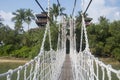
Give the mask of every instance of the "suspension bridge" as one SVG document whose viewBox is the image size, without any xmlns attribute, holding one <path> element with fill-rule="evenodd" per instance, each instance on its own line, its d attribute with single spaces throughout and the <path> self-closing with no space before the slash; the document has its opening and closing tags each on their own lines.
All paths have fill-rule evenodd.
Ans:
<svg viewBox="0 0 120 80">
<path fill-rule="evenodd" d="M 84 13 L 82 13 L 82 20 L 80 42 L 80 49 L 78 53 L 76 50 L 76 43 L 75 24 L 75 20 L 72 18 L 69 19 L 69 24 L 70 34 L 69 38 L 70 42 L 70 53 L 68 54 L 66 54 L 66 42 L 67 38 L 68 38 L 66 34 L 67 32 L 66 27 L 68 26 L 67 23 L 66 19 L 63 15 L 62 17 L 61 24 L 63 25 L 59 25 L 59 31 L 62 32 L 58 34 L 58 37 L 57 50 L 53 50 L 52 48 L 51 39 L 51 35 L 50 31 L 49 20 L 46 26 L 42 43 L 39 54 L 33 59 L 24 65 L 12 70 L 11 68 L 9 71 L 2 74 L 0 74 L 0 80 L 120 80 L 120 70 L 117 70 L 113 69 L 111 65 L 107 65 L 105 64 L 93 55 L 92 54 L 90 51 L 88 40 L 87 32 L 85 22 Z M 50 49 L 49 51 L 45 51 L 44 46 L 47 35 L 48 33 L 49 37 Z M 84 50 L 82 50 L 83 46 L 82 45 L 83 41 L 85 42 L 85 46 Z M 112 79 L 113 75 L 116 76 L 116 79 Z M 89 4 L 85 11 L 86 12 L 90 4 Z M 74 13 L 74 11 L 75 7 L 73 10 L 73 15 Z M 76 5 L 76 0 L 75 1 L 74 5 L 75 3 Z M 49 13 L 49 11 L 47 12 Z M 48 15 L 49 18 L 49 14 Z M 90 2 L 91 4 L 91 1 Z M 48 4 L 49 6 L 49 3 Z"/>
</svg>

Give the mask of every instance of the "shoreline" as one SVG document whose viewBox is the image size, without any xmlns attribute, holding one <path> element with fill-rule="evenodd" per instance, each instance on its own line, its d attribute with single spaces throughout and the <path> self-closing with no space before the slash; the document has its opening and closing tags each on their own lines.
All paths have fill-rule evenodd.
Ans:
<svg viewBox="0 0 120 80">
<path fill-rule="evenodd" d="M 14 63 L 25 63 L 30 61 L 30 59 L 17 58 L 12 57 L 14 58 L 10 57 L 6 58 L 8 57 L 0 57 L 0 63 L 9 63 L 7 62 Z"/>
</svg>

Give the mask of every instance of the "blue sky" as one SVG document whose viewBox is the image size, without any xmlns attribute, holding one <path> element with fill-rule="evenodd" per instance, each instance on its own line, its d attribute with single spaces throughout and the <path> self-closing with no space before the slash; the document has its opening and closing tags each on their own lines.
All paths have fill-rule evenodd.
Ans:
<svg viewBox="0 0 120 80">
<path fill-rule="evenodd" d="M 0 10 L 3 10 L 7 12 L 11 12 L 12 11 L 13 12 L 17 10 L 17 9 L 24 8 L 28 8 L 32 9 L 35 13 L 39 13 L 41 11 L 37 4 L 36 4 L 35 0 L 0 0 Z M 60 0 L 61 5 L 65 7 L 67 12 L 68 13 L 72 13 L 71 10 L 72 12 L 73 4 L 74 0 L 68 0 L 70 1 L 66 0 Z M 44 8 L 45 10 L 47 6 L 47 0 L 38 0 L 42 5 Z M 56 3 L 57 5 L 57 0 L 50 0 L 50 4 L 52 7 L 52 3 Z M 80 3 L 81 5 L 80 0 L 78 0 L 79 4 L 80 5 Z M 80 7 L 79 5 L 79 9 Z"/>
<path fill-rule="evenodd" d="M 107 16 L 105 17 L 111 20 L 111 21 L 116 20 L 120 20 L 120 0 L 93 0 L 91 5 L 87 13 L 89 14 L 89 16 L 93 18 L 93 22 L 96 22 L 94 23 L 98 22 L 98 18 L 101 16 Z M 28 8 L 32 9 L 34 13 L 40 13 L 41 11 L 41 10 L 36 3 L 35 0 L 0 0 L 0 14 L 4 19 L 3 23 L 8 25 L 12 28 L 14 27 L 14 23 L 12 22 L 11 21 L 12 16 L 13 18 L 12 12 L 14 12 L 18 9 L 23 8 L 27 8 L 28 10 Z M 61 6 L 65 7 L 66 8 L 65 13 L 70 14 L 72 13 L 72 11 L 74 0 L 59 0 L 61 4 Z M 83 6 L 86 7 L 89 1 L 90 0 L 77 0 L 77 2 L 75 14 L 77 15 L 77 12 L 81 10 L 81 1 L 84 1 L 85 5 Z M 44 8 L 44 10 L 47 6 L 47 0 L 38 0 L 42 5 Z M 50 0 L 50 4 L 52 7 L 52 3 L 57 3 L 57 0 Z M 32 26 L 31 24 L 31 27 L 35 27 L 37 26 L 33 20 Z"/>
</svg>

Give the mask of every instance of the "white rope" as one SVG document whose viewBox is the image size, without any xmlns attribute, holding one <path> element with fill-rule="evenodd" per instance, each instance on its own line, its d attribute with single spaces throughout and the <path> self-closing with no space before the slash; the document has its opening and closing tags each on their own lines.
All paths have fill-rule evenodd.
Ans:
<svg viewBox="0 0 120 80">
<path fill-rule="evenodd" d="M 86 49 L 89 49 L 89 45 L 88 40 L 86 27 L 84 16 L 82 13 L 82 21 L 83 27 L 85 38 L 85 42 L 86 44 L 85 45 Z"/>
<path fill-rule="evenodd" d="M 13 70 L 9 70 L 8 72 L 1 74 L 0 75 L 0 80 L 2 76 L 3 77 L 6 77 L 6 80 L 14 80 L 11 78 L 15 77 L 12 75 L 15 74 L 17 75 L 16 80 L 21 80 L 21 77 L 25 79 L 23 80 L 58 80 L 60 75 L 61 75 L 61 71 L 63 64 L 65 60 L 66 52 L 66 22 L 63 18 L 61 33 L 62 31 L 62 34 L 59 34 L 58 41 L 59 42 L 60 42 L 57 46 L 57 51 L 52 50 L 48 51 L 45 51 L 44 48 L 44 44 L 49 27 L 47 24 L 47 26 L 44 35 L 42 44 L 39 55 L 37 56 L 32 60 L 28 62 L 24 65 L 17 68 Z M 86 45 L 85 51 L 84 49 L 82 52 L 82 50 L 78 53 L 76 52 L 76 48 L 74 48 L 76 43 L 75 38 L 75 30 L 74 32 L 75 28 L 74 23 L 71 19 L 70 22 L 70 27 L 72 31 L 70 33 L 71 36 L 70 37 L 71 42 L 70 45 L 71 45 L 70 50 L 71 48 L 70 54 L 71 64 L 72 68 L 73 80 L 100 80 L 100 71 L 102 72 L 101 77 L 102 80 L 105 80 L 106 76 L 108 80 L 112 80 L 112 73 L 116 74 L 116 77 L 120 80 L 120 70 L 116 70 L 114 69 L 109 65 L 104 64 L 104 63 L 97 58 L 92 55 L 89 49 L 89 47 L 87 33 L 84 20 L 82 21 L 84 25 L 82 26 L 83 28 L 84 34 Z M 22 71 L 24 71 L 24 74 L 22 74 Z M 85 19 L 83 18 L 82 18 L 83 20 Z M 60 37 L 61 35 L 61 39 Z"/>
<path fill-rule="evenodd" d="M 30 68 L 31 66 L 30 73 L 30 80 L 32 80 L 32 76 L 33 68 L 33 64 L 32 62 L 31 64 Z M 33 60 L 31 61 L 33 62 Z"/>
<path fill-rule="evenodd" d="M 81 25 L 81 33 L 80 44 L 80 53 L 82 50 L 82 46 L 83 40 L 82 42 L 83 38 L 83 27 Z"/>
<path fill-rule="evenodd" d="M 82 23 L 81 32 L 80 51 L 78 55 L 77 52 L 73 52 L 74 50 L 72 50 L 70 51 L 72 51 L 70 55 L 72 68 L 73 74 L 73 80 L 100 80 L 100 79 L 100 75 L 103 77 L 101 79 L 104 80 L 105 80 L 106 77 L 108 77 L 108 80 L 112 80 L 112 76 L 111 72 L 112 73 L 116 74 L 116 78 L 117 76 L 119 80 L 120 78 L 120 71 L 114 69 L 109 65 L 104 64 L 104 63 L 97 58 L 94 57 L 91 53 L 89 49 L 89 45 L 88 40 L 86 27 L 84 17 L 82 13 Z M 83 35 L 85 38 L 85 50 L 82 51 L 82 49 Z M 73 49 L 72 47 L 73 45 L 72 41 L 73 35 L 72 37 L 73 33 L 72 31 L 71 33 L 71 48 Z M 70 29 L 72 30 L 72 21 L 70 24 Z M 100 74 L 100 72 L 101 70 L 102 72 L 102 74 Z M 84 31 L 84 36 L 83 34 Z M 77 64 L 77 68 L 76 66 Z M 105 74 L 106 73 L 108 74 Z"/>
<path fill-rule="evenodd" d="M 20 80 L 20 70 L 18 70 L 17 73 L 18 77 L 17 75 L 17 80 Z"/>
<path fill-rule="evenodd" d="M 52 48 L 51 37 L 50 24 L 49 18 L 47 21 L 47 26 L 49 27 L 48 31 L 49 31 L 48 35 L 49 33 L 49 40 L 50 46 L 50 50 L 52 50 Z M 50 17 L 50 0 L 48 0 L 48 17 Z"/>
<path fill-rule="evenodd" d="M 26 72 L 27 66 L 25 66 L 24 75 L 24 80 L 26 80 Z"/>
<path fill-rule="evenodd" d="M 9 69 L 11 70 L 8 71 L 7 80 L 11 80 L 12 74 L 13 74 L 13 70 Z"/>
</svg>

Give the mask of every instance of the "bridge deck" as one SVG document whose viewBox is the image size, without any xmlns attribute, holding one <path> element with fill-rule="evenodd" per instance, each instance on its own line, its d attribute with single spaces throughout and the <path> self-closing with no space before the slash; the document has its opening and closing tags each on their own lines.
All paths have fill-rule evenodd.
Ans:
<svg viewBox="0 0 120 80">
<path fill-rule="evenodd" d="M 63 66 L 60 78 L 59 80 L 73 80 L 72 71 L 70 59 L 69 54 L 66 54 L 66 58 L 64 63 Z"/>
</svg>

